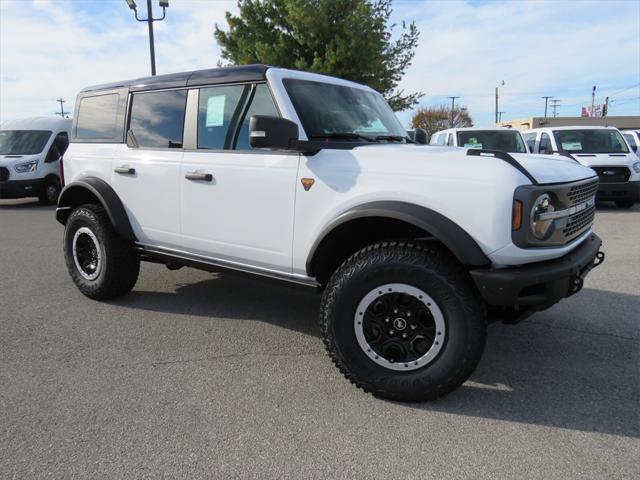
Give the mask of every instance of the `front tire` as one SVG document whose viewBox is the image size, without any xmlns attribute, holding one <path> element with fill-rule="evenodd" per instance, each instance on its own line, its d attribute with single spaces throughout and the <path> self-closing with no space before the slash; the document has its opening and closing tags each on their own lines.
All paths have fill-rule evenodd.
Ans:
<svg viewBox="0 0 640 480">
<path fill-rule="evenodd" d="M 86 204 L 73 210 L 66 223 L 64 237 L 64 251 L 66 264 L 72 280 L 83 294 L 92 299 L 105 300 L 121 296 L 129 292 L 135 284 L 139 273 L 140 261 L 131 244 L 118 235 L 110 221 L 105 210 L 100 205 Z"/>
<path fill-rule="evenodd" d="M 321 329 L 327 351 L 340 371 L 355 385 L 381 398 L 403 401 L 426 401 L 445 395 L 460 386 L 472 373 L 480 360 L 485 343 L 487 323 L 485 309 L 466 272 L 445 249 L 398 243 L 379 243 L 361 250 L 344 262 L 331 278 L 323 295 L 321 307 Z"/>
<path fill-rule="evenodd" d="M 53 205 L 57 203 L 59 195 L 61 190 L 60 185 L 57 179 L 51 178 L 46 180 L 44 185 L 39 195 L 39 200 L 41 204 L 46 205 Z"/>
</svg>

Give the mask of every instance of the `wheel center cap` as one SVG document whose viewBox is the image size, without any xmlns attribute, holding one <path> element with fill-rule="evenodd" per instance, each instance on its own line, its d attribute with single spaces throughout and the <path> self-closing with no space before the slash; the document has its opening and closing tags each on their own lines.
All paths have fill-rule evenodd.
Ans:
<svg viewBox="0 0 640 480">
<path fill-rule="evenodd" d="M 395 319 L 394 318 L 393 324 L 396 330 L 403 330 L 406 328 L 407 324 L 406 320 L 400 317 L 399 317 Z"/>
</svg>

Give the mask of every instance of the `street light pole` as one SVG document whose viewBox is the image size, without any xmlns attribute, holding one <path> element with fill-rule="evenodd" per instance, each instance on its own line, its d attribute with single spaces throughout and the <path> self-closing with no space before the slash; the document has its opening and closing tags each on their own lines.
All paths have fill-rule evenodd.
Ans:
<svg viewBox="0 0 640 480">
<path fill-rule="evenodd" d="M 147 18 L 138 18 L 137 6 L 134 0 L 126 0 L 127 3 L 130 9 L 134 11 L 136 20 L 140 22 L 147 22 L 148 24 L 151 68 L 151 73 L 154 77 L 156 75 L 155 54 L 153 22 L 164 20 L 166 15 L 166 8 L 168 8 L 169 4 L 168 0 L 160 0 L 159 5 L 162 9 L 162 17 L 158 18 L 153 18 L 152 4 L 152 0 L 147 0 Z"/>
<path fill-rule="evenodd" d="M 500 86 L 504 86 L 505 84 L 504 80 L 503 80 L 496 86 L 495 91 L 495 122 L 497 125 L 498 121 L 498 89 Z"/>
<path fill-rule="evenodd" d="M 453 128 L 454 126 L 455 118 L 454 113 L 455 103 L 455 99 L 460 98 L 459 96 L 449 96 L 448 99 L 449 97 L 452 101 L 451 112 L 451 116 L 450 127 Z"/>
</svg>

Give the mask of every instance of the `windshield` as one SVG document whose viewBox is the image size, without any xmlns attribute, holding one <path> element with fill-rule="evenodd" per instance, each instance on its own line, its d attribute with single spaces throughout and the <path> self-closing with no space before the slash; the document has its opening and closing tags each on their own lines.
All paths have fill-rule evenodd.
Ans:
<svg viewBox="0 0 640 480">
<path fill-rule="evenodd" d="M 462 147 L 488 149 L 516 153 L 527 153 L 525 145 L 519 132 L 515 131 L 474 130 L 472 131 L 462 131 L 457 133 L 458 139 L 458 146 Z"/>
<path fill-rule="evenodd" d="M 51 135 L 52 131 L 44 131 L 10 130 L 0 131 L 0 155 L 28 155 L 41 153 Z"/>
<path fill-rule="evenodd" d="M 628 153 L 629 151 L 625 141 L 617 130 L 607 129 L 586 129 L 582 130 L 559 130 L 554 132 L 557 144 L 564 151 L 570 153 L 587 153 L 591 154 L 608 153 Z"/>
<path fill-rule="evenodd" d="M 295 79 L 285 79 L 284 84 L 309 139 L 336 136 L 343 134 L 352 135 L 355 140 L 367 137 L 374 140 L 378 137 L 398 137 L 397 141 L 406 138 L 406 132 L 387 103 L 381 95 L 375 92 L 335 84 Z"/>
</svg>

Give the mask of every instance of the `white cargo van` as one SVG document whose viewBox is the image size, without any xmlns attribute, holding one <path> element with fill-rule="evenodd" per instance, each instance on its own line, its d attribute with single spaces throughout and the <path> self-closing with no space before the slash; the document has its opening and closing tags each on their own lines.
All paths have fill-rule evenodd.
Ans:
<svg viewBox="0 0 640 480">
<path fill-rule="evenodd" d="M 518 130 L 507 128 L 484 128 L 468 127 L 466 128 L 452 128 L 436 132 L 431 137 L 430 144 L 435 145 L 494 150 L 499 150 L 511 153 L 528 153 L 526 146 L 520 133 Z"/>
<path fill-rule="evenodd" d="M 11 198 L 38 197 L 43 204 L 56 204 L 60 192 L 62 183 L 60 175 L 60 159 L 68 147 L 72 119 L 41 117 L 6 121 L 0 125 L 0 199 Z"/>
<path fill-rule="evenodd" d="M 614 201 L 619 208 L 631 208 L 640 198 L 640 162 L 623 137 L 620 131 L 614 127 L 586 126 L 565 126 L 561 127 L 538 128 L 524 131 L 523 136 L 528 145 L 532 148 L 534 153 L 568 156 L 589 167 L 596 171 L 600 181 L 597 196 L 597 200 Z"/>
</svg>

